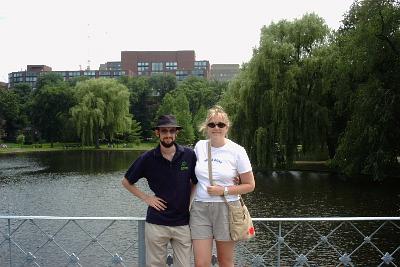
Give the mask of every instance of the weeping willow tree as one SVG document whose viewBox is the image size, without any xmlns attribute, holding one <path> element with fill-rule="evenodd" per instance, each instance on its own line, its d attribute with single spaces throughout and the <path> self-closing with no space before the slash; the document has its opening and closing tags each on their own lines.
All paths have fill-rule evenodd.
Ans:
<svg viewBox="0 0 400 267">
<path fill-rule="evenodd" d="M 94 143 L 97 149 L 99 146 L 99 139 L 102 137 L 113 139 L 114 134 L 129 131 L 132 121 L 132 117 L 129 113 L 129 91 L 125 86 L 112 79 L 94 79 L 76 83 L 75 96 L 78 101 L 77 105 L 71 108 L 72 117 L 76 125 L 78 135 L 81 138 L 82 144 L 92 145 Z"/>
<path fill-rule="evenodd" d="M 328 111 L 322 103 L 323 88 L 320 75 L 320 69 L 321 61 L 313 54 L 326 45 L 329 30 L 322 18 L 314 14 L 306 14 L 302 18 L 291 21 L 282 20 L 262 29 L 259 47 L 253 51 L 253 56 L 249 63 L 243 66 L 240 75 L 230 85 L 221 102 L 232 117 L 233 123 L 232 133 L 237 140 L 246 147 L 252 160 L 258 167 L 267 168 L 273 167 L 277 163 L 277 159 L 284 158 L 287 166 L 293 162 L 296 149 L 299 144 L 306 150 L 311 150 L 317 146 L 322 146 L 325 139 L 328 122 Z"/>
</svg>

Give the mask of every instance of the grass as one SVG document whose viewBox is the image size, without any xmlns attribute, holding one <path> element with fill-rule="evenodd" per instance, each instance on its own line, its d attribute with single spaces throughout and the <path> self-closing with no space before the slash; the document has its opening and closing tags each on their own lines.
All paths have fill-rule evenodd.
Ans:
<svg viewBox="0 0 400 267">
<path fill-rule="evenodd" d="M 53 151 L 70 150 L 130 150 L 134 150 L 143 151 L 148 150 L 153 148 L 158 144 L 154 143 L 150 143 L 146 142 L 147 143 L 141 143 L 137 145 L 132 143 L 127 143 L 126 145 L 120 144 L 114 144 L 113 146 L 109 146 L 106 144 L 101 144 L 99 149 L 97 149 L 93 146 L 78 146 L 81 144 L 75 143 L 54 143 L 52 148 L 50 143 L 37 144 L 27 145 L 21 145 L 14 143 L 3 143 L 7 145 L 7 148 L 0 148 L 0 154 L 28 153 L 33 152 Z"/>
</svg>

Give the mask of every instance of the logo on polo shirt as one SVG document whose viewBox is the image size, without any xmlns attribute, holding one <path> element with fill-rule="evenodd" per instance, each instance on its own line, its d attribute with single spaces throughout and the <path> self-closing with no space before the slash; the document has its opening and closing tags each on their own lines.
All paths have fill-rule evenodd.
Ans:
<svg viewBox="0 0 400 267">
<path fill-rule="evenodd" d="M 188 165 L 186 161 L 184 161 L 181 163 L 180 170 L 183 171 L 188 170 Z"/>
</svg>

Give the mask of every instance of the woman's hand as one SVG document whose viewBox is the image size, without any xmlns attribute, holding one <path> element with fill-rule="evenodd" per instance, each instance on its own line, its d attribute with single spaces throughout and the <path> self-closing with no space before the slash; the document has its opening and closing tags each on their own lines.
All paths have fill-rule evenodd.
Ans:
<svg viewBox="0 0 400 267">
<path fill-rule="evenodd" d="M 212 196 L 222 196 L 224 192 L 224 187 L 223 187 L 219 185 L 215 185 L 211 186 L 208 186 L 207 189 L 208 194 Z"/>
</svg>

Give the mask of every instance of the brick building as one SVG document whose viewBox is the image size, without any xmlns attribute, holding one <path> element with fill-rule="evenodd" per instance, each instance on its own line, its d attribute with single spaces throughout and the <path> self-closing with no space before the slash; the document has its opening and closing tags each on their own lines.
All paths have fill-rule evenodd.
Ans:
<svg viewBox="0 0 400 267">
<path fill-rule="evenodd" d="M 195 56 L 195 51 L 191 50 L 184 50 L 180 51 L 121 51 L 121 68 L 132 72 L 134 76 L 146 76 L 169 73 L 175 75 L 178 81 L 183 80 L 189 76 L 203 77 L 208 80 L 209 76 L 210 66 L 209 61 L 205 60 L 200 61 L 196 61 Z"/>
<path fill-rule="evenodd" d="M 8 86 L 13 87 L 19 83 L 29 83 L 34 89 L 38 78 L 41 74 L 48 72 L 52 72 L 60 74 L 64 80 L 82 76 L 92 78 L 116 78 L 122 76 L 147 76 L 163 74 L 171 74 L 175 76 L 178 81 L 183 80 L 190 76 L 202 77 L 208 80 L 210 71 L 210 65 L 208 60 L 196 61 L 194 50 L 184 50 L 182 51 L 121 51 L 121 61 L 111 61 L 100 65 L 99 70 L 91 70 L 53 71 L 51 67 L 44 65 L 27 65 L 27 69 L 23 71 L 9 73 L 8 78 L 9 82 Z"/>
</svg>

